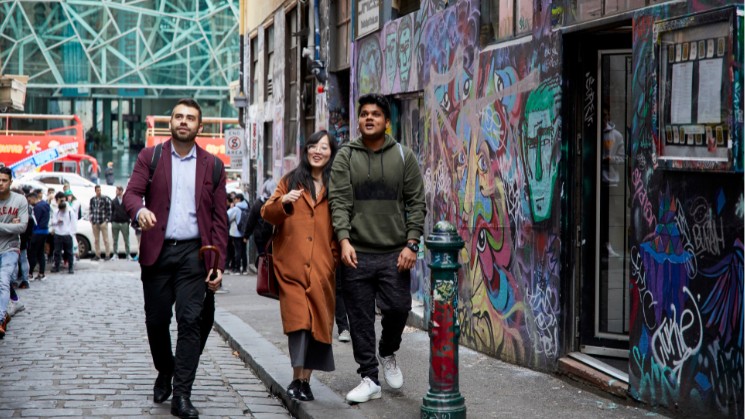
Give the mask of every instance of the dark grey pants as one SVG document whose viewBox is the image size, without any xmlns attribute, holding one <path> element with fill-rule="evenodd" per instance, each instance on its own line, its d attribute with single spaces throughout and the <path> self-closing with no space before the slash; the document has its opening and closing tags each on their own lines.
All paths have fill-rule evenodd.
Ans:
<svg viewBox="0 0 745 419">
<path fill-rule="evenodd" d="M 363 377 L 369 377 L 377 382 L 378 376 L 378 363 L 376 358 L 375 311 L 376 302 L 382 313 L 382 328 L 381 336 L 378 346 L 378 352 L 382 357 L 391 355 L 399 349 L 402 335 L 412 303 L 410 291 L 410 271 L 398 272 L 396 265 L 400 251 L 382 254 L 374 254 L 357 252 L 358 267 L 354 269 L 343 265 L 342 274 L 343 293 L 349 321 L 355 361 L 359 364 L 358 373 Z"/>
<path fill-rule="evenodd" d="M 173 396 L 190 397 L 202 347 L 201 340 L 201 319 L 206 290 L 206 272 L 203 264 L 199 257 L 200 239 L 174 245 L 164 244 L 158 259 L 154 265 L 147 267 L 142 265 L 142 278 L 145 306 L 147 334 L 155 368 L 162 373 L 173 374 Z M 174 302 L 176 309 L 176 318 L 178 329 L 175 357 L 172 351 L 171 335 L 169 330 Z"/>
</svg>

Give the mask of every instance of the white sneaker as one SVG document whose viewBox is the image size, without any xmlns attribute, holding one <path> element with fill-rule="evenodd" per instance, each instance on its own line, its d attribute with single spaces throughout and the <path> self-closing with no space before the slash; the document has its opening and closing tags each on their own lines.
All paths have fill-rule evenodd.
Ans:
<svg viewBox="0 0 745 419">
<path fill-rule="evenodd" d="M 20 300 L 14 301 L 15 300 L 10 300 L 7 308 L 7 312 L 10 316 L 14 316 L 16 314 L 24 310 L 25 310 L 25 305 Z"/>
<path fill-rule="evenodd" d="M 395 354 L 386 357 L 382 357 L 378 356 L 379 362 L 383 366 L 384 372 L 384 377 L 386 382 L 390 387 L 394 389 L 398 389 L 402 387 L 403 383 L 403 377 L 402 373 L 400 369 L 397 365 Z"/>
<path fill-rule="evenodd" d="M 114 253 L 114 254 L 111 259 L 112 260 L 118 260 L 119 258 L 117 253 Z"/>
<path fill-rule="evenodd" d="M 351 340 L 351 336 L 349 330 L 343 330 L 338 336 L 338 340 L 341 342 L 350 342 Z"/>
<path fill-rule="evenodd" d="M 373 382 L 369 377 L 365 377 L 357 387 L 347 393 L 346 400 L 351 403 L 363 403 L 373 399 L 377 399 L 381 398 L 381 387 Z"/>
</svg>

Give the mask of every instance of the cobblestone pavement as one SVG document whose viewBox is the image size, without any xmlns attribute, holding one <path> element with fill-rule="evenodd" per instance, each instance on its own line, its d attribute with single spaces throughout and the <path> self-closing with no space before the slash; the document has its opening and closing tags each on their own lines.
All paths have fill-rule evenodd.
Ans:
<svg viewBox="0 0 745 419">
<path fill-rule="evenodd" d="M 156 373 L 152 365 L 145 329 L 142 294 L 138 265 L 131 262 L 96 262 L 82 261 L 76 268 L 77 274 L 48 274 L 45 282 L 33 281 L 30 289 L 18 291 L 27 309 L 16 315 L 9 324 L 7 335 L 0 342 L 0 417 L 58 417 L 115 418 L 170 417 L 170 401 L 159 405 L 152 402 L 152 386 Z M 192 401 L 199 410 L 201 418 L 220 417 L 245 417 L 262 419 L 291 417 L 280 401 L 273 397 L 262 383 L 231 350 L 224 340 L 213 330 L 201 360 L 193 390 Z M 174 349 L 176 340 L 174 319 L 172 326 Z"/>
</svg>

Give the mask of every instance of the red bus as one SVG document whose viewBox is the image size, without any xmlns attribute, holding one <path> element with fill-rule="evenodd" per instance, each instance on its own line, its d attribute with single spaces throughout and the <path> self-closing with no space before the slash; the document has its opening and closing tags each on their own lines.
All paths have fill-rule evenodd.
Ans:
<svg viewBox="0 0 745 419">
<path fill-rule="evenodd" d="M 78 116 L 74 115 L 4 114 L 0 114 L 0 163 L 11 168 L 15 178 L 29 171 L 59 171 L 74 172 L 84 176 L 86 165 L 92 165 L 94 169 L 98 170 L 98 164 L 95 158 L 85 155 L 85 141 L 83 133 L 83 126 Z M 65 125 L 61 127 L 47 130 L 40 130 L 20 129 L 22 120 L 41 120 L 62 121 Z"/>
</svg>

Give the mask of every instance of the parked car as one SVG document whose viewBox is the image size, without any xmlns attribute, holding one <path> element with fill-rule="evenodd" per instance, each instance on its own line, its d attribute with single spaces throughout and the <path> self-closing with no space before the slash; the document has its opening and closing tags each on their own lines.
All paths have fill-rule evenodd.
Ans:
<svg viewBox="0 0 745 419">
<path fill-rule="evenodd" d="M 93 254 L 93 250 L 94 241 L 91 223 L 86 219 L 80 219 L 77 223 L 77 229 L 76 238 L 78 250 L 78 257 L 83 258 Z M 138 253 L 139 246 L 135 231 L 130 225 L 129 238 L 131 257 Z M 119 234 L 117 250 L 119 251 L 119 257 L 126 257 L 126 250 L 123 235 Z M 109 227 L 108 233 L 110 241 L 110 250 L 113 251 L 111 227 Z M 101 252 L 105 251 L 103 241 L 100 242 Z"/>
</svg>

